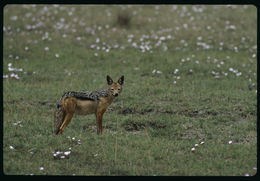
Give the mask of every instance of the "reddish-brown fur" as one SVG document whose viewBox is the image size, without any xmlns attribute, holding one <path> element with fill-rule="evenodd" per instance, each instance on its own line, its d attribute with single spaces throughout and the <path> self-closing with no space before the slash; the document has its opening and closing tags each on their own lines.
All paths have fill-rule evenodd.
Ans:
<svg viewBox="0 0 260 181">
<path fill-rule="evenodd" d="M 63 122 L 59 129 L 56 133 L 57 135 L 58 133 L 62 134 L 65 128 L 70 122 L 72 118 L 75 113 L 78 114 L 83 115 L 88 114 L 95 113 L 96 117 L 97 125 L 97 133 L 101 135 L 102 133 L 102 123 L 103 115 L 116 96 L 120 95 L 119 94 L 122 90 L 122 86 L 124 79 L 123 75 L 118 81 L 119 82 L 113 82 L 113 80 L 108 76 L 107 75 L 107 80 L 109 87 L 109 93 L 107 97 L 100 97 L 100 99 L 96 101 L 88 100 L 81 100 L 74 97 L 63 98 L 62 103 L 62 111 L 64 114 Z"/>
</svg>

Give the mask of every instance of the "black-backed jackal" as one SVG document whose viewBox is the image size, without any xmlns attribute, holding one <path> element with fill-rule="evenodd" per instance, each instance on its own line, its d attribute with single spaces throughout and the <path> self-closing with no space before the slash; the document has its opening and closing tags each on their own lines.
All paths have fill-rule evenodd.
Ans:
<svg viewBox="0 0 260 181">
<path fill-rule="evenodd" d="M 114 98 L 118 96 L 122 90 L 122 86 L 124 82 L 124 76 L 121 76 L 117 82 L 113 82 L 110 76 L 107 76 L 107 80 L 108 88 L 103 90 L 95 91 L 87 91 L 75 92 L 73 91 L 64 93 L 62 97 L 60 98 L 60 102 L 58 103 L 54 118 L 54 129 L 56 136 L 58 133 L 62 134 L 65 128 L 69 123 L 75 113 L 81 115 L 85 115 L 95 113 L 96 117 L 97 125 L 97 133 L 102 135 L 102 119 L 103 115 L 107 109 L 114 99 Z"/>
</svg>

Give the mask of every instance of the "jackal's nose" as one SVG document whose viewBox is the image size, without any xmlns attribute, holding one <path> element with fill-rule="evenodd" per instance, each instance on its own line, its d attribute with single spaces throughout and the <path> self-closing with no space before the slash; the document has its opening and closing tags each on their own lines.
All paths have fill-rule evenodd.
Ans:
<svg viewBox="0 0 260 181">
<path fill-rule="evenodd" d="M 115 93 L 114 96 L 117 97 L 118 95 L 118 93 Z"/>
</svg>

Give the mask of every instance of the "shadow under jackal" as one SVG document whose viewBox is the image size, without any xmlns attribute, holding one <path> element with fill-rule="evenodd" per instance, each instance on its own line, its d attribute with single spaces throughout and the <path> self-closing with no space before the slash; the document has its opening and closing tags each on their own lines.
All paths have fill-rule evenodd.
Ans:
<svg viewBox="0 0 260 181">
<path fill-rule="evenodd" d="M 107 75 L 107 80 L 108 88 L 106 89 L 95 91 L 84 91 L 76 92 L 72 91 L 64 93 L 59 102 L 54 116 L 54 130 L 55 134 L 62 134 L 65 128 L 71 120 L 74 114 L 85 115 L 94 113 L 96 115 L 97 127 L 97 133 L 102 135 L 102 121 L 103 115 L 107 109 L 114 99 L 116 97 L 120 94 L 122 90 L 122 86 L 124 82 L 124 76 L 120 77 L 117 82 L 113 82 L 110 76 Z"/>
</svg>

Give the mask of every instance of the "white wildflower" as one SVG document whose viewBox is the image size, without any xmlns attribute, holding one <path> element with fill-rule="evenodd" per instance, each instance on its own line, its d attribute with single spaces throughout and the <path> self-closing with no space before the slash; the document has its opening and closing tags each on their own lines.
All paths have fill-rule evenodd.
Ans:
<svg viewBox="0 0 260 181">
<path fill-rule="evenodd" d="M 68 155 L 72 152 L 71 151 L 68 151 L 64 152 L 64 155 Z"/>
<path fill-rule="evenodd" d="M 10 17 L 10 20 L 15 21 L 18 19 L 18 16 L 14 16 Z"/>
<path fill-rule="evenodd" d="M 81 144 L 81 142 L 79 138 L 78 143 L 80 146 Z"/>
<path fill-rule="evenodd" d="M 64 152 L 57 151 L 56 154 L 58 155 L 63 153 Z"/>
<path fill-rule="evenodd" d="M 241 76 L 242 74 L 242 72 L 238 72 L 240 73 L 236 73 L 236 76 Z"/>
</svg>

